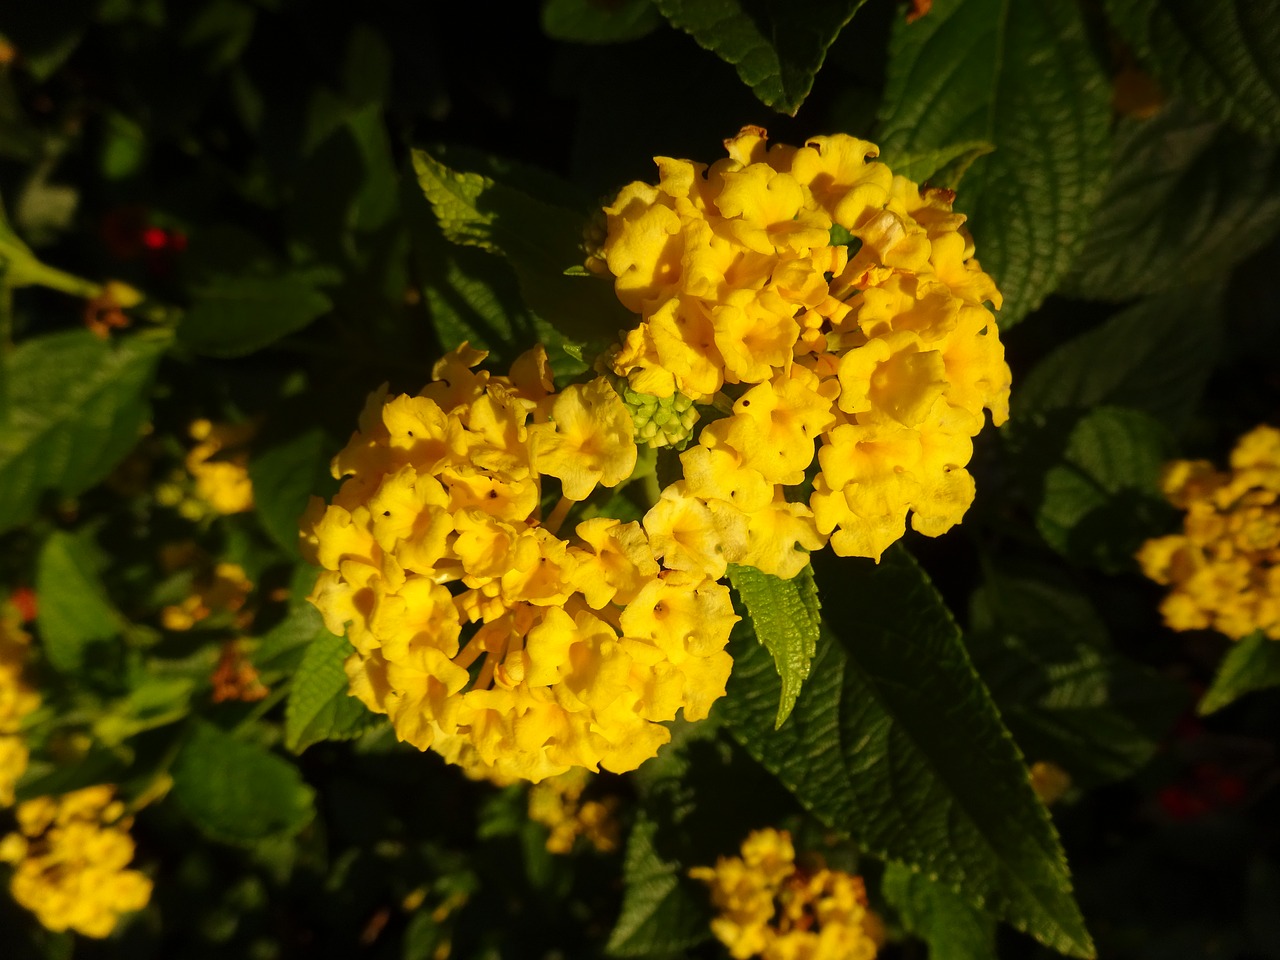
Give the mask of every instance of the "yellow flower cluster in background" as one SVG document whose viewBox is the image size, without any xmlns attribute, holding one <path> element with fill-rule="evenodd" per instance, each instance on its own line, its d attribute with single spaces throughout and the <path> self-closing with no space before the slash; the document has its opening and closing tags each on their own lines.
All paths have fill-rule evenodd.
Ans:
<svg viewBox="0 0 1280 960">
<path fill-rule="evenodd" d="M 1229 472 L 1217 471 L 1209 461 L 1173 461 L 1163 470 L 1162 489 L 1171 503 L 1186 512 L 1182 533 L 1146 541 L 1136 559 L 1148 577 L 1172 588 L 1160 606 L 1166 625 L 1175 630 L 1214 629 L 1236 640 L 1260 630 L 1272 640 L 1280 640 L 1280 430 L 1263 424 L 1241 437 L 1231 454 Z"/>
<path fill-rule="evenodd" d="M 190 423 L 189 432 L 196 444 L 187 455 L 185 465 L 195 482 L 197 496 L 219 514 L 229 515 L 252 509 L 254 503 L 252 485 L 247 471 L 248 453 L 245 447 L 256 433 L 256 424 L 249 422 L 237 424 L 214 423 L 206 419 L 199 419 Z"/>
<path fill-rule="evenodd" d="M 15 784 L 27 769 L 29 753 L 22 731 L 23 720 L 40 706 L 40 696 L 24 681 L 23 673 L 29 650 L 31 637 L 22 627 L 20 614 L 12 605 L 0 602 L 0 807 L 12 806 L 14 799 Z"/>
<path fill-rule="evenodd" d="M 667 566 L 719 578 L 730 561 L 789 578 L 804 567 L 809 552 L 829 541 L 838 555 L 876 557 L 904 533 L 907 512 L 916 531 L 939 536 L 962 518 L 975 493 L 966 467 L 987 408 L 997 426 L 1006 419 L 1010 379 L 993 314 L 1002 301 L 994 283 L 980 268 L 950 190 L 924 189 L 875 161 L 876 146 L 844 135 L 811 138 L 803 147 L 767 146 L 763 129 L 748 127 L 726 144 L 730 156 L 710 166 L 660 156 L 658 184 L 631 183 L 606 210 L 608 231 L 594 267 L 607 266 L 622 304 L 642 318 L 609 359 L 613 371 L 641 395 L 732 401 L 731 414 L 702 428 L 698 445 L 682 455 L 684 478 L 667 488 L 643 524 Z M 819 466 L 808 503 L 790 502 L 784 491 L 803 482 L 816 454 Z"/>
<path fill-rule="evenodd" d="M 616 796 L 595 800 L 583 800 L 582 795 L 592 775 L 583 768 L 575 768 L 563 774 L 541 781 L 530 788 L 528 799 L 528 814 L 530 819 L 547 827 L 550 832 L 546 845 L 547 851 L 558 854 L 570 854 L 578 837 L 583 837 L 599 852 L 606 853 L 617 849 L 619 840 L 619 826 L 615 816 L 618 803 Z"/>
<path fill-rule="evenodd" d="M 742 844 L 740 857 L 720 858 L 715 867 L 692 868 L 689 875 L 710 885 L 712 901 L 719 914 L 711 922 L 712 931 L 736 960 L 758 957 L 768 960 L 870 960 L 878 951 L 871 932 L 875 922 L 866 907 L 865 889 L 861 878 L 829 869 L 819 861 L 816 869 L 804 869 L 796 865 L 796 855 L 789 832 L 766 829 L 751 833 Z"/>
<path fill-rule="evenodd" d="M 72 930 L 90 937 L 104 938 L 114 930 L 121 915 L 142 909 L 149 900 L 153 882 L 139 871 L 127 869 L 136 849 L 129 833 L 131 822 L 110 786 L 100 784 L 58 797 L 40 797 L 19 805 L 17 815 L 20 832 L 10 834 L 0 842 L 0 859 L 15 865 L 10 887 L 14 900 L 35 914 L 44 926 L 56 932 Z"/>
<path fill-rule="evenodd" d="M 598 486 L 613 487 L 632 475 L 637 453 L 631 416 L 605 377 L 555 392 L 544 350 L 538 348 L 517 359 L 507 378 L 474 369 L 486 355 L 463 346 L 436 364 L 433 381 L 416 396 L 374 394 L 360 419 L 359 429 L 332 465 L 344 482 L 331 505 L 314 498 L 303 526 L 304 551 L 324 569 L 311 596 L 331 631 L 348 636 L 355 650 L 346 662 L 352 690 L 372 711 L 388 714 L 400 738 L 492 778 L 542 780 L 576 766 L 625 772 L 653 755 L 671 734 L 658 721 L 703 718 L 724 689 L 732 661 L 724 650 L 735 617 L 727 588 L 697 571 L 662 569 L 642 526 L 601 517 L 581 521 L 569 540 L 557 533 L 570 507 Z M 542 518 L 542 477 L 559 479 L 563 500 Z"/>
</svg>

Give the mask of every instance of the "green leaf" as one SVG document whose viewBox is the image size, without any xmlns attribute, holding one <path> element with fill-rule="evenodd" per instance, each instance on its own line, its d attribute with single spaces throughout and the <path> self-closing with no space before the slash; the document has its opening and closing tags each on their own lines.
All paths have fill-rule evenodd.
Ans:
<svg viewBox="0 0 1280 960">
<path fill-rule="evenodd" d="M 1181 288 L 1141 301 L 1093 329 L 1059 346 L 1017 384 L 1014 394 L 1015 414 L 1021 416 L 1063 408 L 1088 409 L 1103 405 L 1124 406 L 1140 410 L 1176 427 L 1184 423 L 1196 409 L 1219 354 L 1222 333 L 1221 286 L 1215 284 Z"/>
<path fill-rule="evenodd" d="M 76 496 L 102 479 L 135 444 L 151 413 L 146 399 L 158 360 L 169 342 L 168 334 L 135 336 L 107 343 L 83 329 L 25 340 L 3 360 L 8 391 L 7 406 L 0 419 L 0 532 L 26 520 L 33 514 L 42 493 L 53 490 L 65 496 Z"/>
<path fill-rule="evenodd" d="M 995 939 L 996 925 L 994 919 L 946 887 L 898 863 L 888 863 L 880 886 L 886 901 L 895 908 L 904 929 L 924 940 L 928 947 L 928 960 L 989 960 L 996 955 Z"/>
<path fill-rule="evenodd" d="M 380 724 L 382 719 L 349 693 L 349 682 L 343 665 L 354 649 L 345 637 L 334 635 L 323 629 L 308 645 L 292 681 L 285 712 L 285 746 L 298 754 L 312 744 L 326 740 L 340 740 L 351 739 Z"/>
<path fill-rule="evenodd" d="M 628 840 L 623 869 L 625 887 L 620 915 L 606 946 L 606 954 L 619 957 L 644 957 L 683 951 L 710 938 L 707 894 L 696 882 L 689 879 L 681 863 L 663 857 L 655 846 L 658 824 L 642 812 L 636 819 Z"/>
<path fill-rule="evenodd" d="M 577 339 L 612 338 L 618 330 L 631 326 L 633 319 L 616 299 L 611 286 L 597 278 L 566 277 L 563 270 L 584 258 L 580 245 L 584 218 L 571 210 L 536 199 L 483 174 L 450 169 L 424 150 L 414 150 L 413 159 L 419 182 L 446 237 L 454 243 L 475 247 L 506 257 L 514 268 L 527 306 L 564 335 Z"/>
<path fill-rule="evenodd" d="M 639 39 L 652 31 L 663 22 L 651 0 L 544 0 L 541 13 L 542 29 L 553 39 L 574 42 L 598 44 L 622 42 Z"/>
<path fill-rule="evenodd" d="M 1090 563 L 1110 572 L 1134 570 L 1133 556 L 1141 542 L 1155 533 L 1167 508 L 1157 489 L 1161 465 L 1170 458 L 1172 445 L 1164 425 L 1140 411 L 1117 407 L 1097 407 L 1075 420 L 1063 440 L 1060 433 L 1049 429 L 1041 440 L 1057 451 L 1056 461 L 1044 473 L 1035 524 L 1047 543 L 1061 554 L 1080 563 Z"/>
<path fill-rule="evenodd" d="M 1103 186 L 1109 152 L 1109 89 L 1088 42 L 1078 6 L 1073 0 L 1013 2 L 1006 0 L 936 0 L 928 14 L 910 25 L 899 21 L 892 34 L 886 91 L 879 114 L 884 124 L 879 140 L 884 156 L 914 156 L 968 142 L 991 143 L 996 151 L 969 168 L 955 206 L 968 215 L 980 262 L 995 278 L 1005 298 L 999 321 L 1004 328 L 1021 319 L 1051 293 L 1074 259 Z"/>
<path fill-rule="evenodd" d="M 1150 119 L 1125 119 L 1117 126 L 1111 178 L 1065 286 L 1080 297 L 1117 300 L 1222 278 L 1231 266 L 1260 248 L 1280 226 L 1280 149 L 1260 144 L 1175 102 Z"/>
<path fill-rule="evenodd" d="M 1184 98 L 1260 138 L 1275 142 L 1280 138 L 1280 4 L 1277 0 L 1217 0 L 1213 4 L 1189 0 L 1107 0 L 1106 9 L 1115 27 L 1164 86 Z"/>
<path fill-rule="evenodd" d="M 328 462 L 335 449 L 323 429 L 314 426 L 264 450 L 255 449 L 248 466 L 254 497 L 254 507 L 264 528 L 289 556 L 298 556 L 299 520 L 307 505 L 311 493 L 318 488 L 328 474 Z"/>
<path fill-rule="evenodd" d="M 777 0 L 655 0 L 660 11 L 674 26 L 691 34 L 702 47 L 711 51 L 735 68 L 739 77 L 765 105 L 793 117 L 812 89 L 814 79 L 824 61 L 828 49 L 865 0 L 809 0 L 801 14 L 793 5 Z"/>
<path fill-rule="evenodd" d="M 745 607 L 757 639 L 770 651 L 781 680 L 781 690 L 775 726 L 780 728 L 791 713 L 803 683 L 808 677 L 821 626 L 820 605 L 811 567 L 807 566 L 796 578 L 788 580 L 745 566 L 729 565 L 729 579 Z"/>
<path fill-rule="evenodd" d="M 172 768 L 174 799 L 190 820 L 207 836 L 221 842 L 249 845 L 269 838 L 296 834 L 314 818 L 314 791 L 304 783 L 296 767 L 257 744 L 242 741 L 204 720 L 194 720 L 191 733 L 181 748 Z"/>
<path fill-rule="evenodd" d="M 926 576 L 904 550 L 896 547 L 879 565 L 840 563 L 839 582 L 822 591 L 831 622 L 849 624 L 843 637 L 824 628 L 811 673 L 789 723 L 775 732 L 773 722 L 780 683 L 770 657 L 754 642 L 748 625 L 740 623 L 734 649 L 735 667 L 722 709 L 727 729 L 821 821 L 858 838 L 859 845 L 873 855 L 926 872 L 928 876 L 1054 949 L 1079 957 L 1092 956 L 1092 945 L 1074 898 L 1063 853 L 1046 811 L 1031 790 L 1023 760 L 967 656 L 958 629 Z"/>
<path fill-rule="evenodd" d="M 36 567 L 36 591 L 40 601 L 37 621 L 43 651 L 50 664 L 63 673 L 73 673 L 80 669 L 84 661 L 85 649 L 92 644 L 117 638 L 123 629 L 121 619 L 109 600 L 85 544 L 76 535 L 55 530 L 47 539 L 38 556 Z"/>
<path fill-rule="evenodd" d="M 1224 658 L 1212 683 L 1197 707 L 1197 712 L 1203 716 L 1220 710 L 1246 694 L 1280 685 L 1280 642 L 1270 639 L 1260 629 L 1232 645 Z"/>
<path fill-rule="evenodd" d="M 928 149 L 912 154 L 902 153 L 887 157 L 882 154 L 879 158 L 889 165 L 895 173 L 906 177 L 918 183 L 955 189 L 974 161 L 995 151 L 995 145 L 985 141 L 967 141 L 937 148 Z"/>
<path fill-rule="evenodd" d="M 1148 762 L 1186 704 L 1182 686 L 1120 655 L 1111 646 L 1107 630 L 1090 601 L 1063 581 L 1061 570 L 1046 569 L 1042 574 L 990 570 L 971 600 L 967 646 L 975 665 L 1021 749 L 1031 760 L 1055 762 L 1084 788 L 1130 776 Z"/>
<path fill-rule="evenodd" d="M 328 297 L 302 277 L 285 275 L 275 277 L 227 276 L 206 281 L 192 291 L 193 305 L 184 315 L 178 330 L 179 341 L 198 353 L 218 357 L 234 357 L 248 354 L 267 346 L 284 336 L 302 329 L 330 309 L 331 303 Z"/>
</svg>

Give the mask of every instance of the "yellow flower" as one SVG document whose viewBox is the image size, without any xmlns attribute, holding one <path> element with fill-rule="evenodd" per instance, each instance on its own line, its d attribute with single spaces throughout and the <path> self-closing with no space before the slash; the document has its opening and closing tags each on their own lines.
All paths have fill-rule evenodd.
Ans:
<svg viewBox="0 0 1280 960">
<path fill-rule="evenodd" d="M 714 868 L 696 867 L 688 875 L 709 885 L 717 915 L 711 922 L 712 932 L 737 960 L 758 957 L 771 960 L 872 960 L 878 949 L 872 934 L 874 927 L 861 878 L 826 868 L 818 855 L 810 855 L 817 867 L 805 870 L 798 868 L 790 835 L 785 831 L 766 829 L 751 833 L 741 846 L 741 857 L 721 857 Z"/>
<path fill-rule="evenodd" d="M 601 377 L 585 385 L 570 387 L 555 397 L 551 407 L 551 423 L 530 426 L 533 467 L 540 473 L 561 479 L 563 495 L 576 502 L 587 498 L 597 484 L 611 488 L 629 477 L 635 466 L 637 451 L 634 441 L 634 427 L 630 414 L 607 380 Z"/>
<path fill-rule="evenodd" d="M 244 448 L 256 432 L 256 424 L 251 422 L 239 424 L 216 424 L 206 419 L 201 419 L 191 422 L 188 433 L 197 443 L 187 455 L 185 463 L 187 470 L 195 479 L 197 495 L 218 513 L 227 515 L 247 511 L 253 508 L 253 492 L 247 469 L 248 453 Z"/>
<path fill-rule="evenodd" d="M 1280 640 L 1280 517 L 1280 429 L 1262 425 L 1240 438 L 1232 453 L 1228 472 L 1218 472 L 1208 461 L 1176 461 L 1165 466 L 1161 484 L 1167 498 L 1175 506 L 1186 511 L 1182 533 L 1146 541 L 1136 556 L 1146 576 L 1172 589 L 1159 607 L 1167 625 L 1174 630 L 1214 629 L 1236 640 L 1260 630 L 1271 640 Z"/>
<path fill-rule="evenodd" d="M 664 398 L 678 393 L 722 409 L 732 400 L 732 415 L 705 426 L 698 445 L 732 455 L 771 490 L 748 506 L 715 494 L 703 462 L 686 464 L 686 486 L 673 488 L 646 526 L 680 567 L 718 574 L 721 556 L 773 571 L 802 570 L 804 555 L 828 537 L 837 554 L 876 557 L 904 531 L 908 512 L 917 531 L 936 537 L 963 518 L 975 491 L 965 467 L 986 409 L 997 426 L 1007 418 L 1010 377 L 991 309 L 1000 307 L 1000 293 L 978 264 L 951 191 L 920 188 L 876 161 L 876 146 L 847 136 L 813 137 L 802 147 L 768 146 L 764 130 L 750 126 L 726 143 L 728 158 L 710 166 L 659 157 L 659 185 L 631 183 L 606 210 L 610 232 L 602 250 L 623 303 L 641 317 L 607 361 L 633 390 Z M 817 476 L 807 510 L 767 508 L 812 474 L 814 455 L 832 447 L 830 474 Z M 914 436 L 859 443 L 855 452 L 840 430 L 884 431 L 895 424 Z M 711 543 L 718 526 L 733 542 Z M 905 445 L 915 450 L 906 465 L 900 455 Z"/>
<path fill-rule="evenodd" d="M 571 852 L 577 838 L 584 837 L 598 852 L 607 853 L 617 849 L 619 838 L 619 826 L 615 816 L 618 799 L 612 796 L 596 800 L 583 800 L 582 796 L 588 785 L 591 774 L 581 768 L 576 768 L 564 774 L 544 780 L 530 788 L 528 799 L 528 814 L 530 819 L 547 827 L 550 832 L 545 847 L 551 853 L 566 854 Z"/>
<path fill-rule="evenodd" d="M 331 504 L 315 503 L 307 512 L 302 542 L 323 569 L 311 596 L 330 630 L 347 635 L 353 648 L 345 666 L 352 695 L 389 718 L 401 740 L 439 753 L 471 776 L 502 782 L 545 779 L 575 767 L 630 770 L 651 756 L 670 736 L 662 721 L 703 717 L 724 688 L 730 662 L 724 650 L 734 618 L 727 588 L 698 573 L 678 579 L 689 604 L 680 627 L 696 636 L 630 636 L 620 625 L 630 608 L 677 573 L 658 565 L 660 553 L 642 525 L 599 517 L 577 523 L 575 538 L 563 539 L 558 530 L 574 502 L 588 496 L 597 484 L 616 485 L 631 475 L 637 456 L 631 413 L 605 378 L 549 394 L 544 352 L 539 348 L 516 361 L 508 378 L 473 369 L 482 357 L 464 347 L 435 366 L 438 378 L 415 398 L 381 396 L 333 467 L 347 478 Z M 545 519 L 540 512 L 542 475 L 557 476 L 565 495 Z"/>
<path fill-rule="evenodd" d="M 141 871 L 126 869 L 134 854 L 134 843 L 129 834 L 131 819 L 123 816 L 124 806 L 114 799 L 114 787 L 96 785 L 55 798 L 42 796 L 18 806 L 19 833 L 6 836 L 0 848 L 15 866 L 9 889 L 17 903 L 34 913 L 43 925 L 54 932 L 71 930 L 93 938 L 105 938 L 117 927 L 121 915 L 142 909 L 149 900 L 153 883 Z"/>
</svg>

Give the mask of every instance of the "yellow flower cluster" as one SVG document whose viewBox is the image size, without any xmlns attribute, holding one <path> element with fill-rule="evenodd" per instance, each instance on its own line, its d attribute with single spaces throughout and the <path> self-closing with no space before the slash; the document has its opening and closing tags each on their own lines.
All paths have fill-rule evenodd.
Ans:
<svg viewBox="0 0 1280 960">
<path fill-rule="evenodd" d="M 138 870 L 126 869 L 136 850 L 129 832 L 131 822 L 110 785 L 88 787 L 59 797 L 41 797 L 18 805 L 17 816 L 20 832 L 10 834 L 0 842 L 0 859 L 15 865 L 10 889 L 15 901 L 35 914 L 44 926 L 56 932 L 72 930 L 90 937 L 104 938 L 114 930 L 121 914 L 142 909 L 149 900 L 153 882 Z"/>
<path fill-rule="evenodd" d="M 197 496 L 219 514 L 229 515 L 250 510 L 254 505 L 252 484 L 247 471 L 248 453 L 245 447 L 256 431 L 256 425 L 251 422 L 238 424 L 214 423 L 206 419 L 199 419 L 190 423 L 189 432 L 196 444 L 187 455 L 185 465 L 195 482 Z"/>
<path fill-rule="evenodd" d="M 997 426 L 1006 419 L 1010 378 L 991 308 L 1002 302 L 994 283 L 979 267 L 950 190 L 920 188 L 876 161 L 876 146 L 844 135 L 811 138 L 803 147 L 767 146 L 764 130 L 748 126 L 726 144 L 729 156 L 711 166 L 660 156 L 658 184 L 631 183 L 607 207 L 608 234 L 600 253 L 622 303 L 642 318 L 609 359 L 613 370 L 639 393 L 732 405 L 730 414 L 705 426 L 696 445 L 682 455 L 684 478 L 668 488 L 643 524 L 667 566 L 719 577 L 731 561 L 789 578 L 804 567 L 809 552 L 829 541 L 838 555 L 876 557 L 904 533 L 908 510 L 915 530 L 937 537 L 961 519 L 975 494 L 966 466 L 987 408 Z M 787 499 L 786 489 L 803 483 L 815 458 L 819 466 L 807 504 Z"/>
<path fill-rule="evenodd" d="M 21 732 L 23 720 L 40 706 L 40 696 L 24 682 L 23 671 L 30 643 L 30 635 L 22 629 L 20 614 L 9 604 L 0 604 L 0 808 L 13 805 L 15 784 L 27 769 L 29 754 L 25 739 Z"/>
<path fill-rule="evenodd" d="M 1280 640 L 1280 430 L 1263 425 L 1242 436 L 1230 456 L 1230 471 L 1221 473 L 1208 461 L 1176 461 L 1166 466 L 1162 479 L 1163 492 L 1173 505 L 1186 511 L 1183 533 L 1147 541 L 1136 556 L 1146 576 L 1172 588 L 1160 606 L 1166 625 L 1175 630 L 1214 629 L 1236 640 L 1260 630 L 1271 640 Z"/>
<path fill-rule="evenodd" d="M 865 889 L 861 878 L 821 866 L 808 871 L 797 866 L 791 836 L 785 831 L 766 829 L 751 833 L 741 846 L 741 857 L 720 858 L 714 868 L 701 867 L 690 870 L 690 877 L 708 883 L 718 915 L 711 923 L 712 931 L 736 960 L 758 957 L 768 960 L 870 960 L 878 951 L 871 932 L 875 924 L 866 906 Z"/>
<path fill-rule="evenodd" d="M 699 573 L 662 569 L 640 524 L 598 517 L 578 523 L 572 540 L 557 535 L 569 508 L 599 485 L 614 486 L 631 476 L 637 456 L 630 414 L 604 377 L 556 393 L 542 348 L 523 354 L 504 378 L 474 368 L 486 355 L 463 346 L 436 364 L 433 381 L 416 396 L 373 395 L 349 444 L 333 461 L 335 475 L 347 478 L 330 506 L 314 498 L 303 525 L 304 550 L 324 569 L 311 596 L 331 631 L 348 636 L 355 650 L 346 663 L 353 693 L 375 711 L 389 715 L 399 738 L 495 779 L 542 779 L 576 767 L 632 770 L 670 738 L 661 720 L 702 718 L 724 690 L 731 663 L 724 647 L 735 618 L 727 588 Z M 548 476 L 558 479 L 564 497 L 542 519 L 542 482 Z"/>
<path fill-rule="evenodd" d="M 584 768 L 574 768 L 563 774 L 544 780 L 530 788 L 528 799 L 528 814 L 530 819 L 547 827 L 550 832 L 546 845 L 547 851 L 558 854 L 570 854 L 578 837 L 584 837 L 599 852 L 610 852 L 618 848 L 619 827 L 615 814 L 618 803 L 616 796 L 595 800 L 583 800 L 582 796 L 591 776 Z"/>
<path fill-rule="evenodd" d="M 252 611 L 242 610 L 254 586 L 240 565 L 228 562 L 218 562 L 210 569 L 198 575 L 192 586 L 192 592 L 178 604 L 166 606 L 161 612 L 161 622 L 166 629 L 177 631 L 190 630 L 198 623 L 217 613 L 236 614 L 236 625 L 243 628 L 252 620 Z"/>
</svg>

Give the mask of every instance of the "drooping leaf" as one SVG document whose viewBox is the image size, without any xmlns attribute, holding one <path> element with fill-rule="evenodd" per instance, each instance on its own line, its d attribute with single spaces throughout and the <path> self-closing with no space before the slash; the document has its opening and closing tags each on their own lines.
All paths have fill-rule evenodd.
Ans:
<svg viewBox="0 0 1280 960">
<path fill-rule="evenodd" d="M 184 315 L 178 329 L 178 340 L 198 353 L 218 357 L 234 357 L 248 354 L 267 346 L 284 336 L 302 329 L 331 308 L 330 299 L 304 277 L 285 275 L 275 277 L 227 276 L 206 281 L 193 290 L 193 305 Z"/>
<path fill-rule="evenodd" d="M 1108 162 L 1108 86 L 1087 40 L 1078 5 L 1072 0 L 1040 0 L 1012 3 L 1001 0 L 935 0 L 929 13 L 912 23 L 898 22 L 892 36 L 886 92 L 879 112 L 884 125 L 879 140 L 884 156 L 914 156 L 968 142 L 992 143 L 996 151 L 971 165 L 955 200 L 956 209 L 968 214 L 979 260 L 997 282 L 1006 300 L 998 318 L 1004 328 L 1018 321 L 1052 292 L 1074 258 L 1101 193 Z"/>
<path fill-rule="evenodd" d="M 201 831 L 214 840 L 235 844 L 252 844 L 271 837 L 294 835 L 314 818 L 314 791 L 304 783 L 296 767 L 257 744 L 243 741 L 207 722 L 197 718 L 173 765 L 173 796 L 179 807 Z"/>
<path fill-rule="evenodd" d="M 349 641 L 322 628 L 308 646 L 293 677 L 285 712 L 285 746 L 298 754 L 313 744 L 321 741 L 352 739 L 379 724 L 382 719 L 349 693 L 349 683 L 343 664 L 353 650 Z"/>
<path fill-rule="evenodd" d="M 1039 451 L 1023 450 L 1021 469 L 1034 471 L 1036 459 L 1048 449 L 1051 461 L 1039 479 L 1040 494 L 1035 524 L 1048 544 L 1067 558 L 1114 572 L 1134 569 L 1133 554 L 1144 539 L 1157 533 L 1168 508 L 1158 492 L 1158 476 L 1163 464 L 1173 450 L 1167 429 L 1147 414 L 1127 408 L 1099 406 L 1077 417 L 1052 418 L 1050 425 L 1041 429 L 1035 442 Z"/>
<path fill-rule="evenodd" d="M 3 360 L 8 393 L 6 406 L 0 417 L 0 532 L 30 518 L 42 494 L 49 490 L 74 497 L 104 478 L 136 442 L 151 412 L 146 398 L 159 358 L 170 341 L 167 334 L 138 336 L 107 343 L 84 329 L 24 340 Z"/>
<path fill-rule="evenodd" d="M 690 33 L 698 43 L 734 67 L 741 79 L 766 106 L 794 116 L 812 89 L 813 82 L 826 57 L 827 50 L 866 0 L 811 0 L 801 13 L 792 5 L 776 0 L 656 0 L 659 11 L 676 27 Z"/>
<path fill-rule="evenodd" d="M 1083 788 L 1132 775 L 1150 759 L 1186 702 L 1181 686 L 1122 656 L 1112 648 L 1106 627 L 1087 597 L 1063 582 L 1059 571 L 1029 572 L 992 569 L 972 598 L 967 639 L 969 652 L 1011 732 L 1029 760 L 1056 762 Z"/>
<path fill-rule="evenodd" d="M 1272 142 L 1280 141 L 1280 68 L 1276 57 L 1280 46 L 1280 3 L 1275 0 L 1218 0 L 1212 4 L 1188 0 L 1107 0 L 1106 9 L 1115 27 L 1163 85 L 1181 97 L 1255 135 Z"/>
<path fill-rule="evenodd" d="M 757 639 L 770 651 L 781 680 L 781 692 L 775 725 L 780 728 L 791 712 L 804 682 L 808 677 L 821 626 L 820 605 L 811 567 L 807 567 L 795 578 L 788 580 L 746 566 L 730 565 L 729 579 L 745 607 Z"/>
<path fill-rule="evenodd" d="M 1125 406 L 1145 412 L 1176 427 L 1194 412 L 1218 356 L 1222 332 L 1221 289 L 1217 283 L 1172 290 L 1137 303 L 1096 328 L 1062 344 L 1016 384 L 1014 394 L 1015 415 L 1021 416 L 1065 408 L 1088 409 L 1101 405 Z"/>
<path fill-rule="evenodd" d="M 1126 118 L 1118 126 L 1114 145 L 1113 174 L 1066 282 L 1066 289 L 1079 297 L 1117 300 L 1223 278 L 1231 266 L 1254 252 L 1280 229 L 1280 147 L 1265 146 L 1174 101 L 1151 119 Z"/>
<path fill-rule="evenodd" d="M 654 845 L 658 827 L 655 821 L 641 814 L 635 821 L 628 840 L 623 869 L 625 888 L 620 916 L 612 931 L 606 949 L 608 955 L 620 957 L 642 957 L 678 953 L 710 938 L 706 893 L 696 882 L 689 879 L 678 862 L 662 857 Z"/>
<path fill-rule="evenodd" d="M 1066 864 L 1052 824 L 1030 787 L 1021 756 L 964 650 L 959 631 L 925 575 L 904 550 L 894 549 L 877 566 L 840 564 L 837 583 L 822 592 L 832 623 L 846 624 L 840 637 L 824 627 L 809 679 L 786 726 L 775 731 L 772 724 L 780 683 L 770 658 L 742 623 L 734 647 L 735 666 L 723 708 L 726 728 L 822 822 L 853 835 L 867 852 L 923 872 L 968 900 L 1061 952 L 1083 957 L 1092 955 L 1092 945 L 1073 897 Z"/>
<path fill-rule="evenodd" d="M 1260 630 L 1236 642 L 1227 652 L 1211 685 L 1197 706 L 1197 712 L 1202 716 L 1218 711 L 1248 693 L 1280 686 L 1280 643 L 1269 638 Z"/>
<path fill-rule="evenodd" d="M 624 42 L 645 36 L 662 23 L 662 19 L 651 0 L 612 0 L 604 4 L 596 0 L 544 0 L 541 13 L 542 29 L 552 38 L 564 41 L 598 44 Z"/>
<path fill-rule="evenodd" d="M 86 648 L 95 643 L 113 639 L 121 633 L 122 623 L 120 616 L 110 602 L 84 543 L 76 535 L 56 530 L 46 540 L 36 561 L 36 590 L 39 601 L 38 623 L 43 651 L 50 664 L 59 671 L 69 673 L 79 670 L 83 663 Z"/>
<path fill-rule="evenodd" d="M 881 883 L 881 889 L 886 901 L 897 911 L 899 919 L 906 930 L 924 940 L 928 947 L 929 960 L 988 960 L 996 955 L 994 919 L 944 885 L 898 863 L 888 863 L 885 868 Z"/>
<path fill-rule="evenodd" d="M 254 508 L 265 529 L 288 555 L 296 555 L 298 548 L 299 519 L 306 507 L 309 497 L 328 473 L 327 465 L 334 448 L 326 433 L 316 426 L 263 450 L 255 449 L 247 467 L 253 487 Z"/>
<path fill-rule="evenodd" d="M 506 257 L 515 269 L 526 305 L 562 334 L 575 339 L 609 339 L 631 323 L 631 316 L 619 305 L 610 285 L 595 278 L 565 276 L 565 269 L 583 260 L 581 246 L 584 217 L 572 210 L 535 198 L 483 174 L 450 169 L 424 150 L 414 150 L 413 159 L 419 182 L 445 235 L 451 242 L 475 247 Z"/>
</svg>

